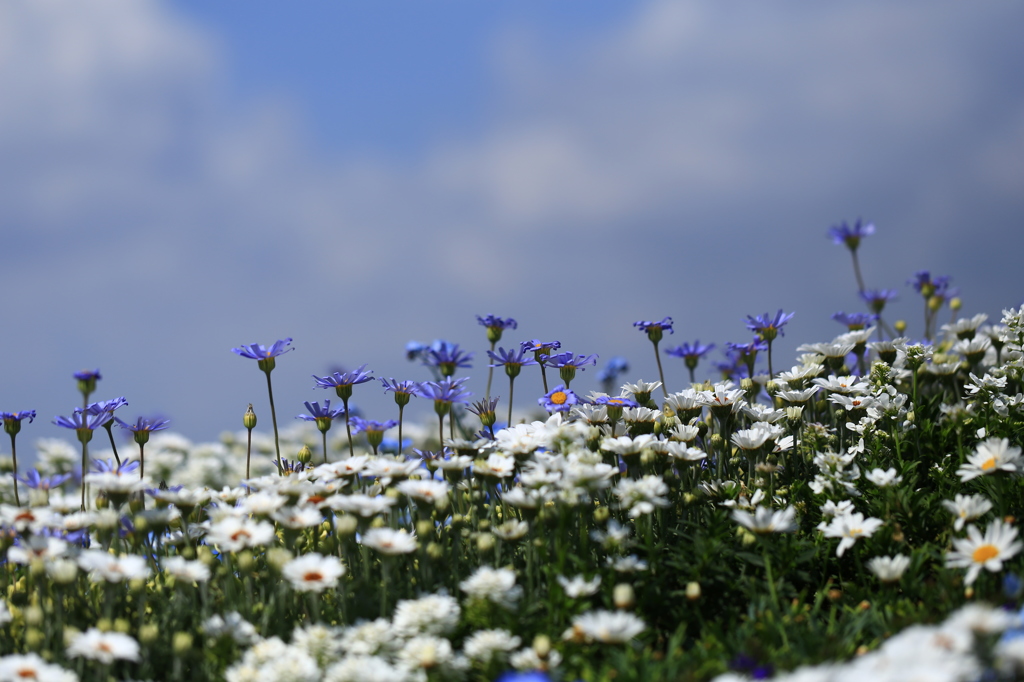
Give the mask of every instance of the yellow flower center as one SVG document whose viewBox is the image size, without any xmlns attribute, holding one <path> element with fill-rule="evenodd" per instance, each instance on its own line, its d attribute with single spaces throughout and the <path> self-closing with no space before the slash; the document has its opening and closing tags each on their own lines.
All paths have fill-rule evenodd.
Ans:
<svg viewBox="0 0 1024 682">
<path fill-rule="evenodd" d="M 992 469 L 996 467 L 996 458 L 992 457 L 984 462 L 981 466 L 981 470 L 987 471 Z"/>
<path fill-rule="evenodd" d="M 985 544 L 975 549 L 972 555 L 972 558 L 975 563 L 983 563 L 998 556 L 999 554 L 999 549 L 993 545 L 989 544 Z"/>
<path fill-rule="evenodd" d="M 565 392 L 559 391 L 552 394 L 550 400 L 553 404 L 560 405 L 565 404 L 567 399 L 567 395 Z"/>
<path fill-rule="evenodd" d="M 315 582 L 322 581 L 325 577 L 319 572 L 315 571 L 311 571 L 303 574 L 303 580 L 307 582 Z"/>
</svg>

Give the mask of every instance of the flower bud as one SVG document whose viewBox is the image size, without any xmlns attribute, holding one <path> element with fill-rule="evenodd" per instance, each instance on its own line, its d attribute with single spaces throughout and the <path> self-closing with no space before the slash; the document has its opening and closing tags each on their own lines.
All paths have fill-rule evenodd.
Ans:
<svg viewBox="0 0 1024 682">
<path fill-rule="evenodd" d="M 138 637 L 141 644 L 146 645 L 150 645 L 156 641 L 159 635 L 159 629 L 157 625 L 149 623 L 143 625 L 139 628 Z"/>
<path fill-rule="evenodd" d="M 616 608 L 622 610 L 631 609 L 635 604 L 635 592 L 633 586 L 627 583 L 620 583 L 615 585 L 613 592 L 613 602 Z"/>
<path fill-rule="evenodd" d="M 41 625 L 43 623 L 44 615 L 43 610 L 38 606 L 28 606 L 23 611 L 25 623 L 29 626 L 34 627 Z"/>
<path fill-rule="evenodd" d="M 191 633 L 180 631 L 174 634 L 172 641 L 172 649 L 175 655 L 180 656 L 185 654 L 192 648 L 193 642 L 193 637 Z"/>
<path fill-rule="evenodd" d="M 238 553 L 236 556 L 236 560 L 239 570 L 246 573 L 251 571 L 255 562 L 253 555 L 250 551 L 246 550 Z"/>
<path fill-rule="evenodd" d="M 293 556 L 291 552 L 283 548 L 277 547 L 269 549 L 266 553 L 266 559 L 269 566 L 275 571 L 280 572 L 286 564 L 292 560 Z"/>
<path fill-rule="evenodd" d="M 341 536 L 348 536 L 352 535 L 356 532 L 358 524 L 358 519 L 354 516 L 349 514 L 346 514 L 335 517 L 335 532 Z"/>
<path fill-rule="evenodd" d="M 688 600 L 693 601 L 700 599 L 701 595 L 701 587 L 699 582 L 692 581 L 687 584 L 685 589 L 685 593 Z"/>
<path fill-rule="evenodd" d="M 304 464 L 308 464 L 312 459 L 312 451 L 307 444 L 303 446 L 296 455 L 296 459 L 300 462 Z"/>
<path fill-rule="evenodd" d="M 248 431 L 254 429 L 257 423 L 257 417 L 254 411 L 251 402 L 243 417 L 243 425 Z"/>
<path fill-rule="evenodd" d="M 605 506 L 602 506 L 595 509 L 593 516 L 595 522 L 602 525 L 608 522 L 610 516 L 610 512 L 609 508 Z"/>
<path fill-rule="evenodd" d="M 477 548 L 480 553 L 487 553 L 492 551 L 495 545 L 495 538 L 493 534 L 489 533 L 480 533 L 477 537 Z"/>
<path fill-rule="evenodd" d="M 45 636 L 43 632 L 37 628 L 31 627 L 25 630 L 24 638 L 26 645 L 30 650 L 35 650 L 42 646 Z"/>
<path fill-rule="evenodd" d="M 550 654 L 552 646 L 550 638 L 546 635 L 540 634 L 534 638 L 532 646 L 534 652 L 541 660 L 545 660 Z"/>
</svg>

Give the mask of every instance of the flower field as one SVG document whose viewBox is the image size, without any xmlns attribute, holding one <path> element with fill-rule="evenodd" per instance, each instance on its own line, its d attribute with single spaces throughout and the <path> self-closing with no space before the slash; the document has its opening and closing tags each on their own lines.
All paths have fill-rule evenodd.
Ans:
<svg viewBox="0 0 1024 682">
<path fill-rule="evenodd" d="M 508 339 L 519 326 L 511 318 L 480 317 L 490 349 L 478 355 L 445 341 L 406 349 L 433 377 L 425 382 L 376 377 L 364 367 L 315 379 L 304 415 L 279 419 L 273 397 L 273 372 L 302 371 L 289 339 L 234 348 L 253 380 L 253 398 L 239 431 L 215 443 L 193 444 L 157 419 L 121 420 L 127 400 L 90 401 L 103 384 L 99 370 L 77 373 L 82 406 L 54 420 L 70 438 L 35 440 L 25 455 L 33 411 L 1 413 L 12 452 L 0 490 L 0 679 L 307 681 L 542 680 L 1024 680 L 1023 558 L 1018 526 L 1023 510 L 1024 307 L 1007 309 L 997 325 L 981 314 L 963 318 L 948 279 L 918 272 L 910 282 L 927 310 L 917 341 L 882 316 L 894 292 L 864 288 L 856 252 L 872 225 L 833 227 L 832 237 L 851 252 L 859 292 L 869 312 L 835 316 L 848 330 L 830 341 L 803 344 L 789 362 L 771 353 L 793 313 L 748 316 L 749 342 L 728 345 L 725 360 L 711 370 L 709 346 L 696 342 L 669 347 L 673 319 L 636 322 L 638 350 L 683 361 L 692 383 L 685 387 L 629 377 L 628 362 L 614 357 L 598 370 L 605 391 L 577 395 L 571 382 L 600 358 L 563 352 L 558 341 Z M 377 422 L 358 415 L 352 401 L 365 390 L 385 390 L 395 398 L 395 413 Z M 433 405 L 436 421 L 405 424 L 403 411 L 413 399 Z M 482 365 L 489 375 L 484 395 L 469 394 L 466 372 Z"/>
</svg>

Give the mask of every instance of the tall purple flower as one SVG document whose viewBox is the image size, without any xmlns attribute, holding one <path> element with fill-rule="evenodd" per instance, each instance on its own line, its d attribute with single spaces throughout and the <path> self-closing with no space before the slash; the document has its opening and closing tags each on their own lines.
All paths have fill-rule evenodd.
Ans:
<svg viewBox="0 0 1024 682">
<path fill-rule="evenodd" d="M 280 473 L 282 465 L 279 442 L 279 435 L 276 417 L 276 410 L 273 397 L 271 379 L 271 373 L 276 365 L 276 357 L 294 349 L 287 347 L 291 344 L 292 338 L 287 338 L 276 341 L 269 349 L 259 344 L 251 344 L 232 349 L 233 352 L 243 357 L 257 360 L 259 369 L 265 373 L 267 381 L 268 393 L 275 439 L 276 462 Z"/>
<path fill-rule="evenodd" d="M 20 507 L 20 500 L 17 482 L 18 480 L 18 469 L 16 451 L 16 435 L 20 432 L 21 426 L 21 422 L 26 418 L 31 423 L 36 416 L 36 410 L 30 410 L 18 412 L 0 412 L 0 418 L 3 422 L 5 432 L 9 434 L 11 441 L 13 471 L 15 479 L 14 485 L 15 499 L 16 505 Z"/>
<path fill-rule="evenodd" d="M 357 417 L 353 417 L 352 422 L 355 433 L 365 433 L 368 441 L 373 450 L 375 456 L 383 439 L 384 432 L 398 425 L 398 420 L 388 420 L 383 422 L 374 420 L 368 420 Z"/>
<path fill-rule="evenodd" d="M 546 364 L 550 367 L 558 369 L 560 377 L 567 388 L 575 377 L 577 371 L 585 371 L 585 366 L 588 365 L 596 366 L 597 360 L 599 356 L 595 354 L 587 355 L 576 355 L 570 352 L 566 352 L 549 356 L 546 360 Z"/>
<path fill-rule="evenodd" d="M 673 348 L 667 348 L 664 352 L 669 355 L 683 359 L 685 364 L 689 371 L 691 384 L 694 383 L 694 372 L 701 357 L 705 355 L 715 348 L 715 344 L 702 345 L 697 339 L 692 345 L 687 342 Z"/>
<path fill-rule="evenodd" d="M 140 456 L 139 460 L 140 480 L 144 475 L 144 449 L 152 432 L 166 429 L 170 422 L 166 419 L 138 417 L 134 424 L 127 423 L 119 418 L 115 417 L 115 421 L 123 428 L 132 432 L 135 442 L 140 446 Z"/>
<path fill-rule="evenodd" d="M 95 391 L 97 381 L 101 379 L 100 371 L 98 369 L 94 370 L 85 370 L 73 373 L 73 377 L 77 380 L 78 389 L 83 394 L 83 404 L 87 404 L 89 396 Z"/>
<path fill-rule="evenodd" d="M 437 369 L 441 377 L 452 377 L 458 368 L 470 368 L 474 353 L 461 350 L 459 345 L 441 341 L 440 343 L 436 342 L 431 348 L 427 350 L 423 357 L 424 364 Z"/>
<path fill-rule="evenodd" d="M 580 403 L 580 400 L 575 393 L 563 385 L 559 385 L 538 399 L 538 403 L 549 412 L 566 412 L 570 410 L 572 406 Z"/>
<path fill-rule="evenodd" d="M 672 326 L 673 322 L 671 317 L 665 317 L 659 322 L 648 321 L 644 320 L 635 322 L 634 326 L 645 332 L 654 346 L 654 350 L 664 395 L 667 399 L 668 394 L 658 346 L 663 337 L 664 331 L 668 331 L 670 334 L 674 333 Z"/>
<path fill-rule="evenodd" d="M 847 313 L 840 311 L 833 314 L 830 318 L 846 326 L 851 331 L 864 329 L 878 319 L 878 314 L 854 312 L 856 313 Z"/>
<path fill-rule="evenodd" d="M 349 404 L 354 385 L 368 382 L 373 379 L 372 372 L 365 372 L 366 363 L 351 372 L 335 372 L 328 376 L 321 378 L 313 375 L 316 385 L 322 388 L 334 388 L 338 397 L 342 399 L 345 412 L 346 430 L 349 443 L 350 456 L 354 456 L 354 447 L 352 441 Z"/>
<path fill-rule="evenodd" d="M 476 315 L 479 324 L 487 328 L 487 334 L 488 340 L 492 345 L 500 341 L 503 331 L 507 329 L 517 329 L 517 323 L 515 319 L 511 318 L 502 318 L 492 315 L 488 315 L 484 317 Z"/>
<path fill-rule="evenodd" d="M 393 378 L 389 379 L 380 379 L 384 388 L 385 392 L 393 392 L 394 399 L 399 408 L 398 431 L 398 454 L 401 454 L 404 448 L 404 443 L 402 435 L 404 408 L 410 401 L 413 395 L 417 395 L 418 389 L 416 382 L 410 381 L 397 381 Z"/>
<path fill-rule="evenodd" d="M 859 218 L 851 227 L 843 220 L 839 225 L 830 227 L 828 234 L 833 240 L 835 244 L 844 245 L 852 251 L 856 251 L 862 239 L 875 233 L 875 227 L 873 223 L 864 223 Z"/>
<path fill-rule="evenodd" d="M 71 417 L 57 416 L 52 423 L 62 427 L 75 430 L 78 439 L 82 446 L 82 473 L 84 478 L 87 469 L 88 453 L 88 443 L 91 439 L 95 429 L 109 422 L 112 418 L 112 412 L 104 412 L 94 415 L 84 411 L 75 411 Z M 85 511 L 86 507 L 85 496 L 85 484 L 83 479 L 81 490 L 81 510 Z"/>
<path fill-rule="evenodd" d="M 895 290 L 883 289 L 879 290 L 873 289 L 867 289 L 860 292 L 860 296 L 875 314 L 880 314 L 888 302 L 897 298 L 899 293 Z"/>
<path fill-rule="evenodd" d="M 462 386 L 469 378 L 452 379 L 448 376 L 439 381 L 423 382 L 418 385 L 418 396 L 434 401 L 434 409 L 439 418 L 439 437 L 440 443 L 444 443 L 443 428 L 444 416 L 450 413 L 453 403 L 459 403 L 466 404 L 471 393 Z M 451 427 L 452 435 L 454 432 L 454 423 Z"/>
</svg>

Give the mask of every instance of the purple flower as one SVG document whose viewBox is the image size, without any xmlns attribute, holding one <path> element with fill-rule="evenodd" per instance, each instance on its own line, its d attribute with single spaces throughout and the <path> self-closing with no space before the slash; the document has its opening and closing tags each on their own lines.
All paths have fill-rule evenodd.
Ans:
<svg viewBox="0 0 1024 682">
<path fill-rule="evenodd" d="M 779 309 L 775 316 L 771 316 L 767 313 L 761 316 L 754 317 L 748 316 L 746 325 L 749 330 L 754 332 L 759 335 L 763 340 L 771 342 L 777 335 L 784 335 L 782 328 L 796 313 L 785 314 L 782 309 Z"/>
<path fill-rule="evenodd" d="M 864 329 L 878 319 L 877 314 L 865 313 L 847 313 L 840 311 L 833 314 L 830 318 L 836 321 L 847 326 L 850 331 Z"/>
<path fill-rule="evenodd" d="M 355 370 L 350 372 L 336 372 L 326 377 L 322 378 L 312 375 L 318 387 L 323 388 L 335 388 L 337 395 L 346 401 L 351 395 L 352 386 L 373 380 L 372 372 L 365 372 L 366 363 Z"/>
<path fill-rule="evenodd" d="M 544 342 L 537 339 L 531 339 L 533 340 L 521 342 L 521 349 L 525 352 L 533 352 L 538 361 L 542 358 L 550 355 L 552 350 L 558 350 L 562 344 L 558 341 Z"/>
<path fill-rule="evenodd" d="M 417 395 L 417 386 L 416 382 L 410 381 L 397 381 L 393 378 L 389 379 L 380 379 L 384 388 L 385 392 L 392 392 L 397 405 L 403 407 L 409 403 L 412 396 Z"/>
<path fill-rule="evenodd" d="M 888 302 L 898 297 L 898 292 L 894 290 L 882 289 L 884 290 L 872 290 L 868 289 L 860 292 L 860 296 L 876 314 L 880 314 Z"/>
<path fill-rule="evenodd" d="M 668 331 L 670 334 L 674 333 L 673 326 L 673 322 L 671 317 L 665 317 L 660 322 L 656 322 L 643 320 L 635 322 L 634 326 L 647 333 L 648 337 L 652 342 L 657 343 L 662 337 L 664 331 Z"/>
<path fill-rule="evenodd" d="M 476 315 L 479 324 L 487 328 L 487 332 L 488 340 L 492 343 L 497 343 L 500 339 L 505 329 L 517 329 L 517 322 L 512 318 L 501 318 L 493 315 L 489 315 L 483 317 Z"/>
<path fill-rule="evenodd" d="M 613 356 L 607 363 L 604 368 L 597 373 L 597 378 L 601 383 L 613 384 L 617 381 L 618 377 L 629 370 L 629 365 L 627 359 L 622 356 Z"/>
<path fill-rule="evenodd" d="M 458 344 L 453 344 L 446 341 L 437 341 L 426 352 L 423 357 L 424 364 L 437 369 L 443 377 L 449 377 L 453 375 L 457 368 L 471 368 L 470 362 L 473 357 L 474 353 L 465 351 L 459 348 Z"/>
<path fill-rule="evenodd" d="M 119 418 L 115 417 L 114 420 L 123 428 L 135 433 L 148 433 L 166 429 L 169 424 L 169 420 L 156 418 L 138 417 L 134 424 L 127 423 Z"/>
<path fill-rule="evenodd" d="M 538 365 L 538 360 L 525 357 L 526 352 L 523 348 L 506 350 L 502 347 L 499 347 L 498 352 L 487 351 L 488 356 L 495 362 L 489 367 L 504 367 L 507 375 L 514 379 L 520 372 L 522 366 Z"/>
<path fill-rule="evenodd" d="M 140 462 L 135 460 L 118 465 L 113 460 L 109 459 L 104 460 L 98 459 L 92 459 L 92 469 L 94 473 L 114 473 L 120 475 L 128 474 L 136 470 L 140 467 Z"/>
<path fill-rule="evenodd" d="M 109 412 L 104 412 L 97 414 L 91 414 L 76 409 L 70 418 L 62 416 L 56 416 L 52 423 L 62 427 L 79 431 L 85 430 L 91 431 L 104 425 L 112 419 L 112 414 Z"/>
<path fill-rule="evenodd" d="M 93 371 L 87 370 L 73 373 L 73 377 L 79 381 L 90 381 L 94 382 L 101 379 L 100 370 L 97 369 Z"/>
<path fill-rule="evenodd" d="M 424 398 L 435 401 L 435 405 L 439 403 L 468 403 L 467 396 L 473 395 L 461 385 L 468 380 L 468 377 L 453 380 L 449 377 L 445 377 L 441 381 L 433 382 L 422 382 L 418 384 L 417 394 Z"/>
<path fill-rule="evenodd" d="M 697 339 L 693 344 L 685 343 L 679 346 L 672 348 L 666 348 L 664 352 L 669 355 L 684 359 L 689 368 L 691 364 L 695 367 L 699 359 L 715 348 L 715 344 L 702 345 Z"/>
<path fill-rule="evenodd" d="M 372 420 L 368 420 L 357 417 L 352 417 L 351 422 L 353 433 L 360 433 L 365 432 L 369 434 L 381 434 L 389 429 L 398 425 L 397 420 L 388 420 L 383 422 Z"/>
<path fill-rule="evenodd" d="M 91 403 L 84 408 L 89 414 L 94 415 L 105 413 L 112 413 L 117 409 L 129 403 L 124 396 L 110 400 Z M 76 412 L 81 412 L 83 408 L 76 408 Z"/>
<path fill-rule="evenodd" d="M 950 286 L 951 276 L 939 276 L 932 278 L 929 272 L 923 270 L 915 273 L 914 277 L 908 280 L 908 284 L 912 285 L 916 291 L 926 298 L 930 298 L 936 296 L 944 300 L 954 297 L 959 293 L 958 289 Z"/>
<path fill-rule="evenodd" d="M 622 396 L 606 396 L 598 396 L 592 401 L 594 405 L 603 405 L 611 407 L 624 408 L 632 408 L 639 407 L 639 403 L 630 398 Z"/>
<path fill-rule="evenodd" d="M 25 418 L 31 423 L 36 416 L 36 410 L 29 410 L 18 412 L 0 412 L 0 418 L 3 422 L 5 432 L 13 436 L 20 432 L 21 427 L 21 423 Z"/>
<path fill-rule="evenodd" d="M 859 246 L 860 241 L 865 237 L 869 236 L 875 232 L 875 226 L 871 223 L 863 223 L 859 218 L 852 227 L 844 221 L 837 226 L 831 227 L 828 233 L 836 244 L 845 244 L 851 251 L 855 251 Z"/>
<path fill-rule="evenodd" d="M 295 349 L 287 347 L 292 343 L 292 338 L 285 338 L 274 343 L 269 349 L 260 344 L 241 345 L 241 347 L 232 349 L 233 352 L 241 356 L 252 359 L 263 360 L 274 358 Z"/>
<path fill-rule="evenodd" d="M 594 354 L 590 355 L 575 355 L 572 353 L 568 352 L 549 356 L 545 361 L 546 366 L 559 369 L 570 367 L 576 369 L 585 369 L 584 365 L 592 365 L 596 366 L 598 355 Z"/>
<path fill-rule="evenodd" d="M 566 412 L 570 410 L 572 406 L 581 402 L 578 396 L 572 391 L 563 385 L 559 385 L 550 391 L 541 398 L 537 402 L 549 412 Z"/>
<path fill-rule="evenodd" d="M 43 490 L 49 490 L 58 487 L 71 478 L 71 474 L 58 474 L 48 477 L 41 477 L 39 473 L 36 469 L 30 469 L 24 477 L 18 477 L 19 480 L 26 484 L 29 488 Z"/>
<path fill-rule="evenodd" d="M 325 419 L 329 421 L 345 414 L 344 406 L 331 409 L 330 404 L 330 399 L 326 399 L 322 408 L 317 401 L 311 402 L 306 401 L 304 404 L 311 414 L 300 414 L 295 418 L 307 421 L 317 421 Z"/>
</svg>

